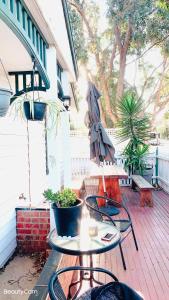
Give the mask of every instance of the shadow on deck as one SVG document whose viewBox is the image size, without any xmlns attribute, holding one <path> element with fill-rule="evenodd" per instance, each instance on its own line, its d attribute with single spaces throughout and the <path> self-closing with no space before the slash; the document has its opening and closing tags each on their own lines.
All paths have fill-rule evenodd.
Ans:
<svg viewBox="0 0 169 300">
<path fill-rule="evenodd" d="M 141 292 L 145 300 L 157 300 L 155 299 L 165 300 L 169 299 L 169 195 L 162 191 L 157 191 L 153 192 L 154 207 L 152 208 L 147 207 L 143 208 L 139 206 L 139 192 L 133 192 L 130 187 L 121 188 L 122 192 L 125 193 L 128 199 L 126 205 L 130 212 L 132 218 L 139 247 L 139 252 L 136 251 L 133 239 L 131 233 L 122 245 L 124 252 L 127 268 L 126 272 L 123 269 L 119 248 L 117 248 L 103 254 L 95 256 L 94 260 L 96 266 L 102 267 L 112 271 L 117 276 L 119 280 L 127 284 L 136 290 Z M 102 275 L 98 278 L 105 283 L 107 279 Z"/>
</svg>

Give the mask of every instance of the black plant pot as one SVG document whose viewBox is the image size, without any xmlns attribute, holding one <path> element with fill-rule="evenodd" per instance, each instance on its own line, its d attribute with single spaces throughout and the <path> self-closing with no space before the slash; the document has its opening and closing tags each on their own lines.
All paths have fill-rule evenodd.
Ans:
<svg viewBox="0 0 169 300">
<path fill-rule="evenodd" d="M 151 185 L 152 183 L 153 169 L 153 167 L 148 167 L 150 168 L 147 167 L 143 172 L 143 176 Z"/>
<path fill-rule="evenodd" d="M 33 102 L 34 108 L 34 115 L 33 117 L 32 112 L 30 107 L 30 103 L 26 101 L 25 103 L 24 101 L 24 109 L 25 115 L 27 119 L 27 120 L 42 121 L 44 118 L 46 111 L 46 105 L 47 105 L 46 103 L 38 102 Z"/>
<path fill-rule="evenodd" d="M 81 199 L 77 199 L 77 201 L 76 205 L 71 207 L 65 208 L 59 208 L 54 204 L 52 204 L 52 206 L 54 214 L 55 221 L 57 233 L 60 236 L 69 236 L 73 237 L 78 235 L 80 232 L 80 224 L 82 213 L 83 202 Z"/>
<path fill-rule="evenodd" d="M 10 100 L 12 93 L 11 91 L 6 89 L 0 88 L 0 117 L 4 117 L 6 114 L 10 105 Z"/>
</svg>

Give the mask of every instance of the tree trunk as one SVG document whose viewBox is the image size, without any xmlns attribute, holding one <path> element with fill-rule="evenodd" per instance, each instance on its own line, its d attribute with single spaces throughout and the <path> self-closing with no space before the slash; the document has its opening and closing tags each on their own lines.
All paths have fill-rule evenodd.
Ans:
<svg viewBox="0 0 169 300">
<path fill-rule="evenodd" d="M 101 82 L 102 90 L 105 103 L 105 110 L 107 114 L 111 120 L 113 124 L 113 125 L 117 122 L 116 111 L 112 112 L 112 108 L 110 98 L 109 92 L 106 80 L 103 75 L 100 74 L 100 78 Z"/>
<path fill-rule="evenodd" d="M 124 90 L 124 80 L 126 65 L 126 54 L 124 50 L 125 49 L 121 49 L 120 54 L 120 59 L 119 76 L 117 85 L 116 100 L 118 101 L 122 98 Z"/>
<path fill-rule="evenodd" d="M 96 52 L 95 55 L 96 63 L 98 70 L 100 82 L 100 84 L 102 91 L 102 96 L 104 97 L 105 105 L 105 110 L 107 114 L 110 118 L 113 124 L 117 121 L 116 115 L 116 111 L 114 115 L 112 112 L 112 109 L 111 104 L 109 90 L 106 78 L 102 70 L 102 65 L 100 60 L 99 53 Z"/>
</svg>

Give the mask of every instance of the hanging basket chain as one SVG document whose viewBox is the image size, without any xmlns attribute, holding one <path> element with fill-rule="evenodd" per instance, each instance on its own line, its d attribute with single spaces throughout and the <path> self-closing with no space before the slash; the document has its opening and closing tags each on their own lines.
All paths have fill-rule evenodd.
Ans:
<svg viewBox="0 0 169 300">
<path fill-rule="evenodd" d="M 33 102 L 35 99 L 35 87 L 37 87 L 38 86 L 35 72 L 36 70 L 35 71 L 36 67 L 36 62 L 37 61 L 33 60 L 34 64 L 33 65 Z M 37 90 L 38 99 L 40 99 L 40 97 L 39 90 Z"/>
<path fill-rule="evenodd" d="M 11 91 L 12 91 L 12 87 L 9 80 L 8 75 L 5 68 L 1 58 L 0 57 L 0 62 L 4 71 L 5 75 L 9 85 Z"/>
<path fill-rule="evenodd" d="M 26 125 L 27 135 L 27 147 L 28 153 L 27 151 L 28 157 L 28 181 L 29 191 L 28 189 L 29 197 L 29 207 L 31 210 L 32 204 L 31 189 L 31 169 L 30 154 L 30 140 L 29 129 L 29 125 L 27 120 L 27 127 Z"/>
</svg>

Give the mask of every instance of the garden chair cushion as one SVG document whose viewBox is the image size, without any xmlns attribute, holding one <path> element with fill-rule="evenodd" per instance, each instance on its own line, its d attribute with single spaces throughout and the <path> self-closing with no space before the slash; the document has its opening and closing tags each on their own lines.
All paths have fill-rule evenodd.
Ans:
<svg viewBox="0 0 169 300">
<path fill-rule="evenodd" d="M 120 282 L 111 282 L 103 286 L 93 288 L 89 290 L 79 297 L 78 296 L 77 300 L 122 300 L 143 300 L 143 298 L 137 293 L 135 291 L 125 284 Z"/>
</svg>

